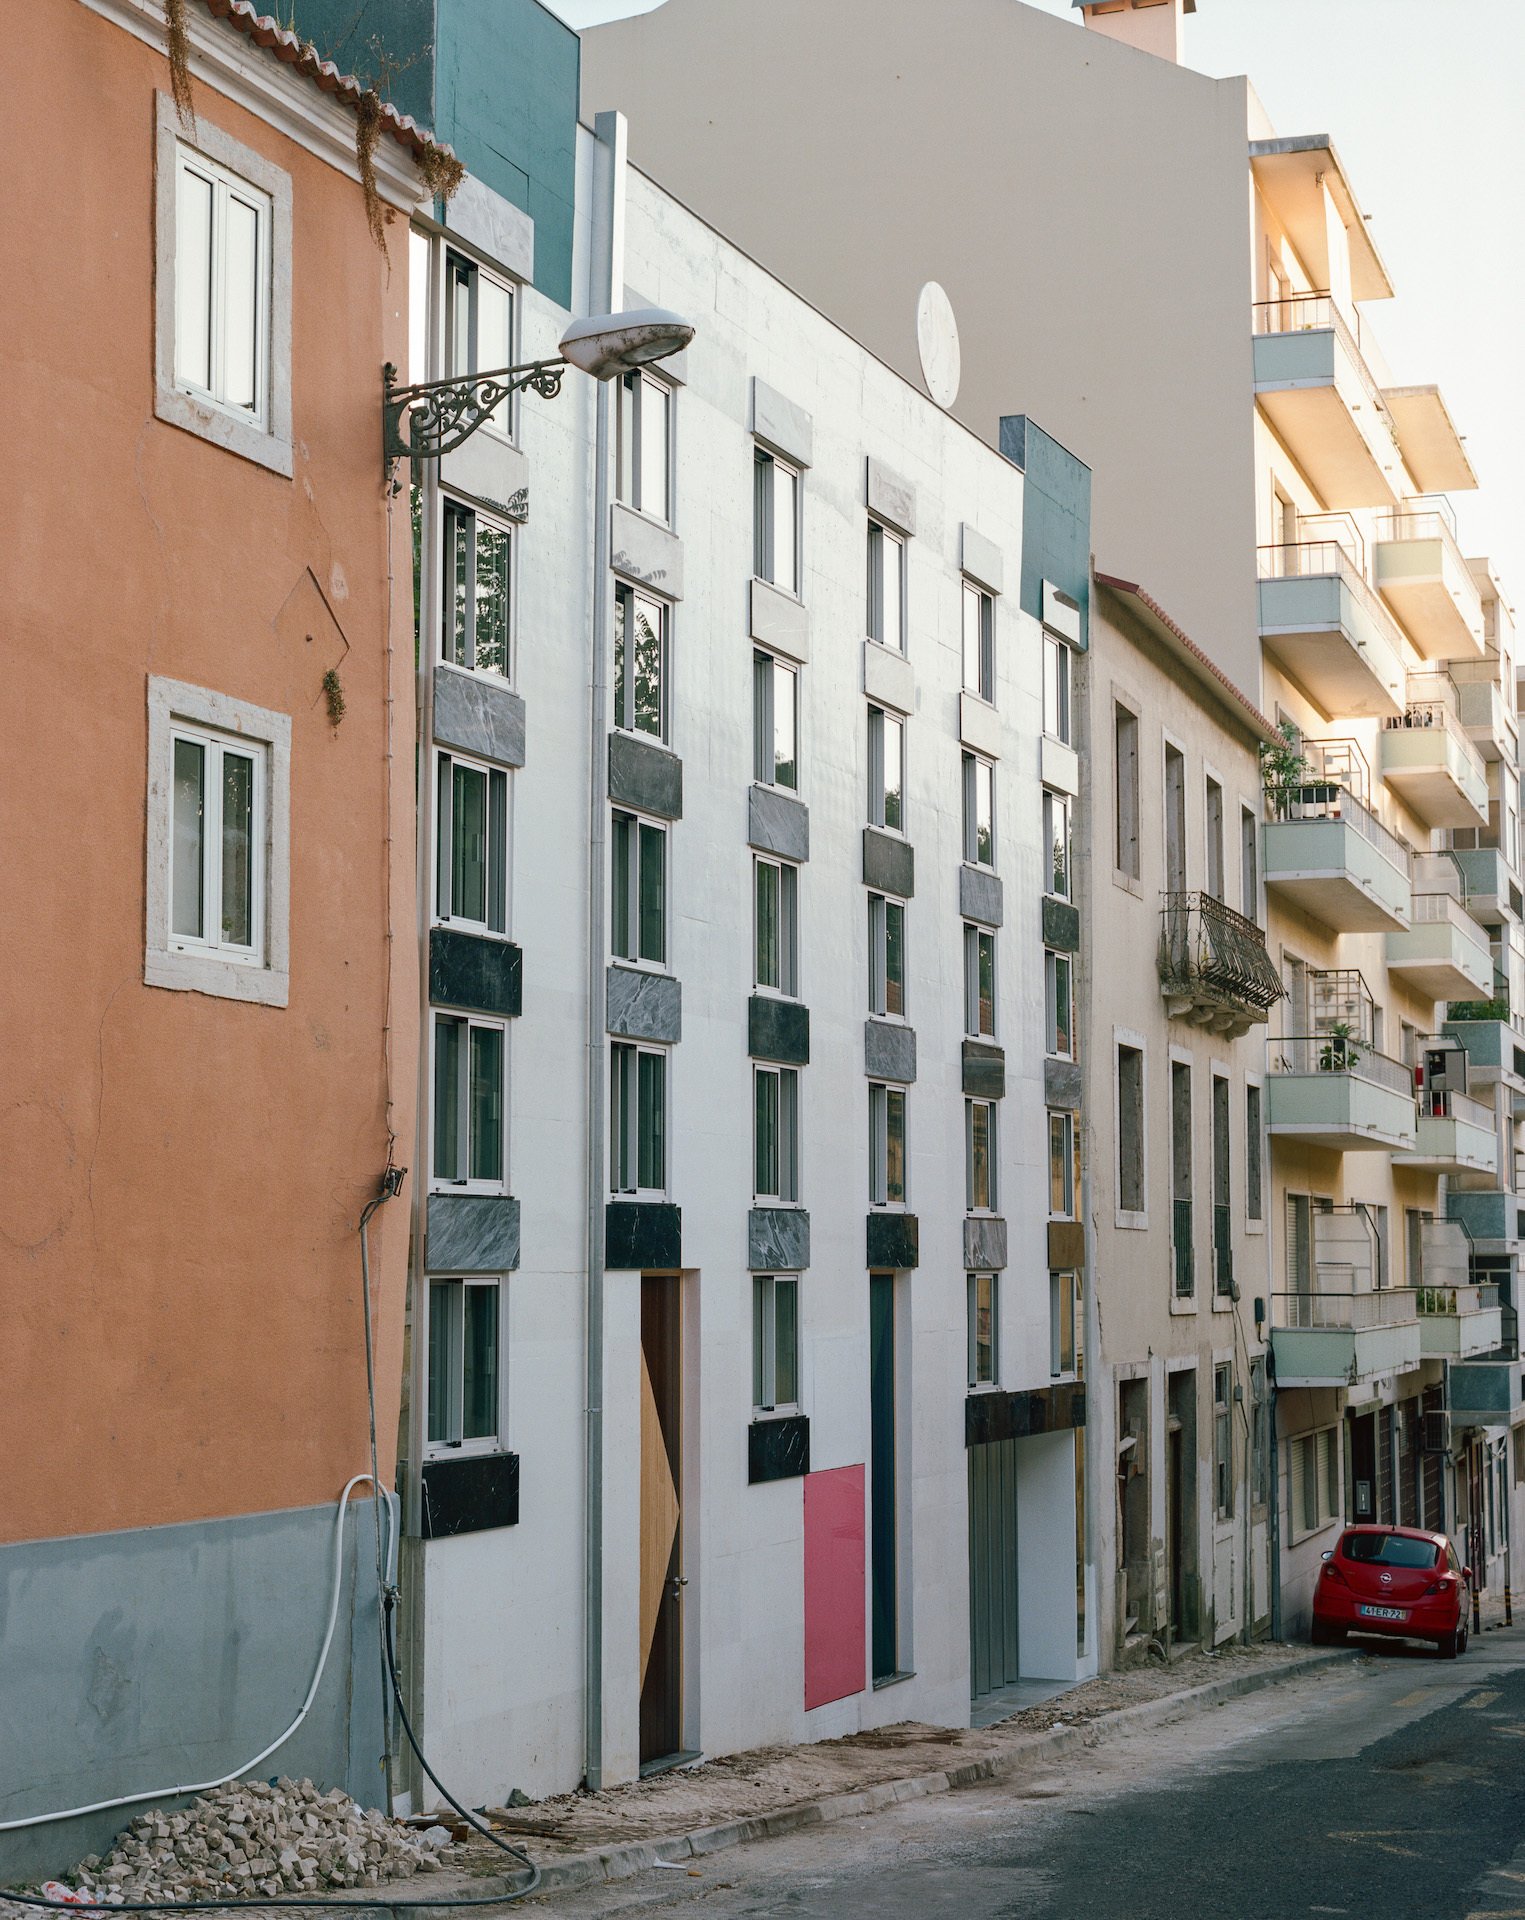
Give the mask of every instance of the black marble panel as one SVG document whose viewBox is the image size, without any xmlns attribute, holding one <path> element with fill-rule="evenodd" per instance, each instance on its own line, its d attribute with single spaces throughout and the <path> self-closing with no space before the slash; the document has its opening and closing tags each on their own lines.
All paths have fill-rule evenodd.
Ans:
<svg viewBox="0 0 1525 1920">
<path fill-rule="evenodd" d="M 433 729 L 436 744 L 456 749 L 511 767 L 523 767 L 525 760 L 525 709 L 523 699 L 492 676 L 474 674 L 441 662 L 435 667 Z"/>
<path fill-rule="evenodd" d="M 750 846 L 799 863 L 809 860 L 809 812 L 804 803 L 776 789 L 754 785 L 749 790 L 748 837 Z"/>
<path fill-rule="evenodd" d="M 671 1203 L 612 1201 L 605 1206 L 605 1266 L 607 1270 L 671 1270 L 681 1266 L 681 1209 Z"/>
<path fill-rule="evenodd" d="M 988 870 L 967 865 L 961 866 L 959 875 L 960 913 L 963 918 L 994 927 L 1003 925 L 1003 887 L 1000 878 Z"/>
<path fill-rule="evenodd" d="M 970 1393 L 965 1402 L 965 1445 L 970 1446 L 1081 1428 L 1086 1424 L 1085 1384 L 1073 1382 L 1011 1393 L 987 1392 Z"/>
<path fill-rule="evenodd" d="M 908 1270 L 919 1265 L 919 1219 L 914 1213 L 876 1212 L 868 1213 L 866 1227 L 866 1266 L 878 1270 Z"/>
<path fill-rule="evenodd" d="M 427 1540 L 516 1525 L 519 1518 L 520 1459 L 514 1452 L 431 1459 L 422 1465 L 422 1535 Z"/>
<path fill-rule="evenodd" d="M 1004 1049 L 987 1043 L 966 1039 L 962 1042 L 962 1087 L 965 1095 L 977 1099 L 1001 1099 L 1005 1096 L 1006 1086 Z"/>
<path fill-rule="evenodd" d="M 865 1072 L 868 1077 L 906 1084 L 913 1084 L 917 1077 L 917 1042 L 914 1030 L 903 1024 L 870 1018 L 865 1023 Z"/>
<path fill-rule="evenodd" d="M 1080 946 L 1080 916 L 1078 907 L 1069 902 L 1045 895 L 1042 904 L 1042 929 L 1044 946 L 1058 952 L 1077 953 Z"/>
<path fill-rule="evenodd" d="M 1080 1109 L 1082 1093 L 1082 1072 L 1077 1062 L 1048 1058 L 1044 1064 L 1044 1082 L 1045 1104 L 1048 1108 L 1073 1111 Z"/>
<path fill-rule="evenodd" d="M 902 899 L 908 899 L 914 896 L 914 849 L 909 843 L 893 835 L 866 827 L 863 831 L 863 881 L 866 886 Z"/>
<path fill-rule="evenodd" d="M 681 759 L 665 749 L 625 733 L 612 733 L 609 738 L 608 787 L 611 802 L 672 821 L 681 818 L 683 807 L 683 772 Z"/>
<path fill-rule="evenodd" d="M 764 1417 L 753 1421 L 748 1431 L 748 1484 L 757 1484 L 805 1476 L 810 1471 L 809 1422 L 807 1415 Z"/>
<path fill-rule="evenodd" d="M 753 1059 L 790 1065 L 807 1065 L 810 1057 L 810 1021 L 808 1008 L 799 1003 L 755 994 L 749 998 L 749 1053 Z"/>
<path fill-rule="evenodd" d="M 429 934 L 429 999 L 434 1006 L 507 1018 L 519 1017 L 522 1005 L 522 954 L 517 944 L 445 927 L 434 927 Z"/>
</svg>

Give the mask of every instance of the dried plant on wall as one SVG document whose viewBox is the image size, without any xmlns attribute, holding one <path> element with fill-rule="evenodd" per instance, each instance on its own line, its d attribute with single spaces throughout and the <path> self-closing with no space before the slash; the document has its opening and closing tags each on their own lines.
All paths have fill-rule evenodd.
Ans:
<svg viewBox="0 0 1525 1920">
<path fill-rule="evenodd" d="M 164 0 L 168 57 L 170 69 L 172 97 L 182 125 L 189 129 L 194 127 L 195 116 L 189 60 L 190 50 L 186 12 L 187 0 Z"/>
</svg>

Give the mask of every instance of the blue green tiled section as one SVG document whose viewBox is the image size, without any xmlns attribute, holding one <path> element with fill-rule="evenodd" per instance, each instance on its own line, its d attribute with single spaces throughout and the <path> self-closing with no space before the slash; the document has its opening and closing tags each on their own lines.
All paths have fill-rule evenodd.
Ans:
<svg viewBox="0 0 1525 1920">
<path fill-rule="evenodd" d="M 1081 610 L 1081 649 L 1087 647 L 1091 542 L 1091 472 L 1088 466 L 1050 437 L 1025 415 L 1001 417 L 999 446 L 1001 453 L 1024 473 L 1020 606 L 1035 619 L 1043 618 L 1043 580 L 1050 581 L 1077 602 Z"/>
</svg>

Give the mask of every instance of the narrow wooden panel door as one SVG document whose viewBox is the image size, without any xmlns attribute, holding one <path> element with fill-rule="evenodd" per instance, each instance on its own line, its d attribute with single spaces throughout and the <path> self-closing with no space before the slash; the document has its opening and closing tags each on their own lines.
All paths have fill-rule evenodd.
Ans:
<svg viewBox="0 0 1525 1920">
<path fill-rule="evenodd" d="M 682 1604 L 681 1381 L 680 1280 L 675 1276 L 646 1276 L 642 1278 L 640 1596 L 642 1651 L 640 1710 L 640 1761 L 644 1765 L 674 1756 L 682 1746 Z"/>
</svg>

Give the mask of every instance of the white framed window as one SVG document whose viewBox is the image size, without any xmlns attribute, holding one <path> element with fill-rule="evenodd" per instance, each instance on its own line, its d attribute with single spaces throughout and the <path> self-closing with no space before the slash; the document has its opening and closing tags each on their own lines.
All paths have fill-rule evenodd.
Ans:
<svg viewBox="0 0 1525 1920">
<path fill-rule="evenodd" d="M 962 588 L 963 687 L 988 702 L 993 703 L 995 698 L 995 666 L 994 643 L 995 606 L 993 596 L 972 582 L 965 579 Z"/>
<path fill-rule="evenodd" d="M 796 1411 L 799 1401 L 799 1281 L 797 1275 L 753 1275 L 753 1412 L 771 1414 Z"/>
<path fill-rule="evenodd" d="M 1220 1520 L 1232 1519 L 1234 1510 L 1233 1443 L 1232 1421 L 1233 1371 L 1230 1364 L 1215 1364 L 1213 1369 L 1214 1391 L 1213 1415 L 1214 1427 L 1213 1463 L 1215 1516 Z"/>
<path fill-rule="evenodd" d="M 433 1278 L 429 1281 L 427 1451 L 432 1455 L 499 1451 L 504 1427 L 502 1344 L 504 1284 L 500 1278 L 471 1276 L 467 1278 Z"/>
<path fill-rule="evenodd" d="M 800 528 L 801 490 L 799 470 L 759 446 L 754 452 L 754 571 L 757 577 L 798 597 L 800 590 Z"/>
<path fill-rule="evenodd" d="M 442 501 L 443 544 L 441 630 L 441 658 L 454 665 L 507 678 L 510 674 L 512 535 L 509 528 L 448 497 Z"/>
<path fill-rule="evenodd" d="M 611 1045 L 610 1144 L 610 1185 L 615 1194 L 658 1197 L 666 1193 L 667 1083 L 667 1057 L 664 1051 L 618 1042 Z"/>
<path fill-rule="evenodd" d="M 1043 637 L 1044 683 L 1044 733 L 1066 745 L 1072 744 L 1072 714 L 1071 710 L 1072 658 L 1070 647 L 1060 638 L 1045 629 Z"/>
<path fill-rule="evenodd" d="M 998 1209 L 997 1102 L 965 1099 L 966 1178 L 966 1209 L 972 1213 L 995 1213 Z"/>
<path fill-rule="evenodd" d="M 1293 1541 L 1304 1538 L 1333 1524 L 1342 1512 L 1341 1486 L 1340 1431 L 1333 1425 L 1297 1436 L 1288 1441 L 1288 1537 Z"/>
<path fill-rule="evenodd" d="M 1206 867 L 1205 889 L 1214 899 L 1225 901 L 1224 795 L 1221 783 L 1210 775 L 1205 777 L 1204 790 L 1205 850 Z"/>
<path fill-rule="evenodd" d="M 870 894 L 868 898 L 870 963 L 869 1002 L 871 1013 L 897 1019 L 904 1018 L 906 1013 L 905 920 L 905 903 L 878 894 Z"/>
<path fill-rule="evenodd" d="M 618 809 L 612 814 L 610 852 L 611 896 L 610 940 L 612 954 L 621 959 L 662 968 L 667 965 L 666 944 L 667 891 L 666 885 L 667 827 Z"/>
<path fill-rule="evenodd" d="M 993 1039 L 996 1032 L 996 936 L 993 931 L 964 924 L 965 1004 L 965 1030 L 967 1035 Z"/>
<path fill-rule="evenodd" d="M 148 683 L 148 842 L 144 983 L 284 1007 L 289 991 L 290 718 L 188 684 L 151 676 Z"/>
<path fill-rule="evenodd" d="M 436 914 L 440 921 L 501 935 L 507 932 L 508 814 L 508 776 L 504 770 L 451 753 L 437 754 L 436 819 Z"/>
<path fill-rule="evenodd" d="M 1072 805 L 1070 797 L 1044 788 L 1042 799 L 1042 811 L 1044 842 L 1044 888 L 1053 897 L 1069 900 L 1072 896 L 1071 837 Z"/>
<path fill-rule="evenodd" d="M 798 996 L 797 931 L 798 868 L 789 863 L 757 855 L 754 862 L 755 954 L 755 984 L 792 998 Z"/>
<path fill-rule="evenodd" d="M 668 737 L 668 692 L 669 610 L 665 602 L 623 583 L 616 588 L 613 693 L 613 724 L 621 730 L 645 733 L 665 742 Z"/>
<path fill-rule="evenodd" d="M 967 1376 L 969 1388 L 994 1387 L 999 1381 L 999 1276 L 993 1273 L 969 1273 L 966 1278 L 967 1290 Z"/>
<path fill-rule="evenodd" d="M 754 1194 L 759 1198 L 794 1204 L 799 1199 L 798 1160 L 798 1071 L 793 1068 L 758 1066 L 754 1068 Z"/>
<path fill-rule="evenodd" d="M 982 757 L 965 752 L 963 756 L 963 858 L 971 864 L 993 869 L 995 865 L 995 817 L 994 796 L 995 770 L 993 764 Z"/>
<path fill-rule="evenodd" d="M 291 177 L 202 117 L 190 137 L 181 128 L 168 94 L 156 97 L 155 288 L 155 412 L 157 417 L 289 477 L 292 471 L 290 388 L 291 334 Z"/>
<path fill-rule="evenodd" d="M 901 1206 L 906 1203 L 908 1190 L 906 1151 L 906 1089 L 879 1083 L 869 1083 L 870 1128 L 870 1199 L 874 1206 Z"/>
<path fill-rule="evenodd" d="M 1116 1046 L 1117 1213 L 1140 1216 L 1146 1212 L 1146 1147 L 1144 1121 L 1144 1052 L 1142 1046 L 1119 1041 Z"/>
<path fill-rule="evenodd" d="M 902 538 L 877 522 L 869 521 L 867 532 L 867 630 L 869 638 L 895 651 L 905 653 L 906 544 Z"/>
<path fill-rule="evenodd" d="M 905 831 L 905 728 L 902 719 L 871 703 L 868 708 L 868 753 L 869 769 L 868 824 L 899 833 Z"/>
<path fill-rule="evenodd" d="M 1122 702 L 1114 702 L 1114 869 L 1135 881 L 1140 877 L 1139 829 L 1141 812 L 1139 745 L 1139 721 L 1137 715 Z"/>
<path fill-rule="evenodd" d="M 754 651 L 754 780 L 797 792 L 799 783 L 798 746 L 798 670 L 763 651 Z"/>
<path fill-rule="evenodd" d="M 621 502 L 658 521 L 669 523 L 672 517 L 671 482 L 672 390 L 664 381 L 639 369 L 625 373 L 617 382 L 617 451 L 618 497 Z"/>
<path fill-rule="evenodd" d="M 446 378 L 506 370 L 515 360 L 515 299 L 513 287 L 467 257 L 449 248 L 445 249 L 443 338 Z M 512 398 L 506 398 L 484 419 L 483 426 L 508 439 L 513 431 Z"/>
<path fill-rule="evenodd" d="M 1046 1052 L 1053 1057 L 1068 1059 L 1074 1057 L 1074 1016 L 1072 955 L 1045 949 L 1044 960 L 1046 1034 Z"/>
<path fill-rule="evenodd" d="M 1245 1141 L 1246 1153 L 1245 1208 L 1247 1221 L 1257 1223 L 1263 1220 L 1263 1181 L 1264 1159 L 1263 1094 L 1260 1084 L 1249 1082 L 1245 1089 Z"/>
<path fill-rule="evenodd" d="M 1077 1219 L 1080 1181 L 1079 1156 L 1079 1137 L 1074 1115 L 1067 1111 L 1050 1110 L 1048 1114 L 1048 1158 L 1049 1180 L 1048 1210 L 1051 1218 L 1070 1220 Z"/>
<path fill-rule="evenodd" d="M 507 1029 L 504 1023 L 436 1011 L 433 1017 L 432 1183 L 436 1188 L 498 1194 L 506 1190 L 506 1119 Z"/>
<path fill-rule="evenodd" d="M 1078 1378 L 1080 1374 L 1080 1349 L 1077 1275 L 1072 1271 L 1050 1271 L 1051 1378 L 1058 1380 Z"/>
</svg>

